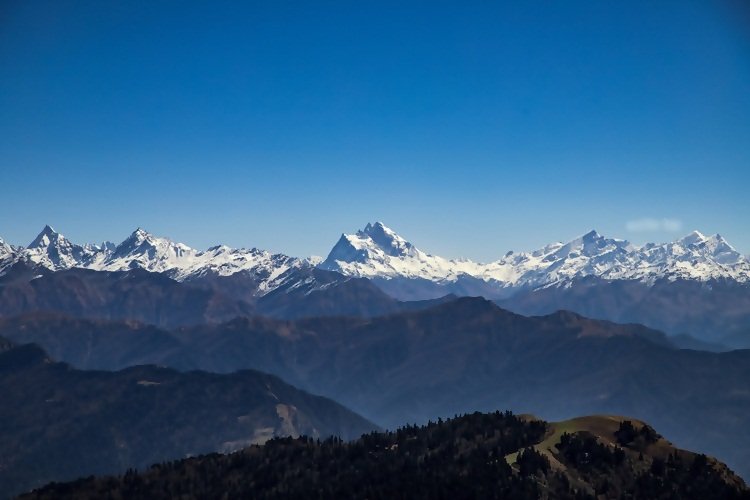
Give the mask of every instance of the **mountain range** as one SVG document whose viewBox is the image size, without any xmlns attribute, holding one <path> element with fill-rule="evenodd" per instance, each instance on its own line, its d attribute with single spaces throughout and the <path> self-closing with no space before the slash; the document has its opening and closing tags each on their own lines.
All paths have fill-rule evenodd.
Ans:
<svg viewBox="0 0 750 500">
<path fill-rule="evenodd" d="M 696 231 L 671 243 L 636 246 L 625 240 L 606 238 L 595 231 L 591 231 L 566 243 L 556 242 L 532 252 L 508 253 L 499 260 L 485 264 L 478 263 L 468 260 L 450 260 L 423 252 L 381 223 L 374 223 L 352 235 L 343 235 L 320 267 L 350 275 L 383 279 L 404 278 L 421 279 L 437 283 L 456 282 L 463 278 L 471 278 L 494 284 L 502 296 L 504 288 L 535 288 L 553 285 L 563 285 L 571 280 L 587 276 L 594 276 L 608 280 L 634 280 L 652 283 L 659 279 L 690 279 L 702 281 L 714 279 L 730 279 L 746 283 L 750 277 L 750 262 L 718 234 L 707 237 Z"/>
<path fill-rule="evenodd" d="M 342 235 L 325 260 L 303 259 L 256 249 L 234 249 L 220 245 L 201 251 L 137 229 L 121 243 L 75 244 L 47 225 L 28 247 L 15 247 L 0 241 L 0 315 L 6 316 L 32 310 L 46 310 L 111 319 L 136 319 L 164 326 L 226 320 L 238 315 L 261 314 L 285 318 L 328 315 L 378 315 L 401 310 L 405 302 L 432 300 L 451 294 L 459 296 L 482 296 L 496 301 L 505 308 L 524 314 L 547 314 L 560 309 L 572 310 L 590 317 L 620 322 L 638 322 L 677 337 L 687 336 L 686 345 L 696 345 L 690 337 L 718 349 L 750 347 L 750 261 L 719 235 L 705 236 L 696 231 L 671 243 L 636 246 L 624 240 L 606 238 L 593 231 L 566 243 L 556 242 L 530 253 L 508 253 L 497 261 L 484 264 L 429 255 L 378 221 L 351 235 Z M 120 289 L 125 276 L 138 282 L 151 281 L 147 275 L 163 276 L 182 287 L 160 280 L 158 288 L 180 290 L 184 313 L 171 302 L 137 302 L 136 286 L 127 287 L 134 302 L 118 311 L 96 311 L 86 296 L 106 296 Z M 87 293 L 57 293 L 82 280 L 89 283 L 117 282 L 105 287 L 110 291 L 92 293 L 92 285 L 80 285 Z M 144 301 L 169 295 L 157 292 L 143 295 Z M 112 309 L 113 301 L 99 301 Z"/>
<path fill-rule="evenodd" d="M 732 347 L 750 347 L 750 283 L 747 260 L 721 237 L 693 233 L 672 243 L 637 246 L 591 232 L 566 243 L 555 243 L 532 253 L 507 254 L 489 265 L 429 255 L 379 222 L 351 235 L 342 235 L 326 259 L 303 259 L 262 251 L 215 246 L 203 252 L 138 229 L 121 243 L 75 244 L 48 226 L 25 248 L 0 242 L 0 338 L 0 391 L 8 409 L 0 417 L 0 426 L 11 430 L 0 444 L 1 469 L 29 485 L 85 473 L 108 473 L 158 460 L 227 449 L 226 442 L 248 443 L 258 428 L 277 430 L 263 435 L 341 434 L 377 424 L 388 428 L 469 412 L 510 408 L 560 420 L 583 414 L 626 414 L 655 424 L 680 446 L 719 456 L 741 474 L 750 475 L 750 445 L 745 428 L 750 418 L 750 350 L 725 351 Z M 292 427 L 253 390 L 261 381 L 287 394 L 302 427 Z M 237 402 L 243 407 L 263 401 L 249 427 L 202 428 L 180 413 L 224 423 L 238 418 Z M 97 464 L 62 460 L 59 449 L 94 447 Z M 311 407 L 302 390 L 334 400 Z M 51 448 L 29 446 L 23 445 L 39 432 Z M 179 434 L 148 434 L 167 425 Z M 185 438 L 181 432 L 212 438 Z M 81 442 L 64 441 L 67 434 Z"/>
<path fill-rule="evenodd" d="M 379 221 L 353 234 L 343 234 L 324 261 L 297 258 L 256 249 L 233 249 L 222 244 L 203 251 L 153 235 L 139 228 L 119 244 L 109 243 L 80 245 L 72 242 L 48 226 L 25 248 L 11 246 L 0 240 L 0 266 L 4 268 L 20 260 L 52 270 L 84 268 L 100 271 L 124 271 L 137 268 L 166 274 L 177 281 L 186 281 L 207 275 L 228 276 L 238 273 L 249 273 L 258 279 L 258 293 L 262 295 L 282 286 L 291 271 L 315 266 L 349 276 L 383 279 L 415 279 L 438 283 L 455 283 L 463 279 L 472 279 L 491 284 L 498 296 L 508 295 L 502 289 L 523 289 L 563 285 L 575 279 L 592 276 L 607 280 L 634 280 L 651 283 L 660 279 L 705 281 L 723 279 L 745 282 L 750 281 L 750 261 L 736 250 L 720 235 L 706 236 L 697 231 L 670 243 L 636 246 L 625 240 L 606 238 L 593 230 L 566 243 L 556 242 L 532 252 L 508 252 L 501 258 L 487 264 L 464 259 L 449 259 L 424 252 Z"/>
</svg>

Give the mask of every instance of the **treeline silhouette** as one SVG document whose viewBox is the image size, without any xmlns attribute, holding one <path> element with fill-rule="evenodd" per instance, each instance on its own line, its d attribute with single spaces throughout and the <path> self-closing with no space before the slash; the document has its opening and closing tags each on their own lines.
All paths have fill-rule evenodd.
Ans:
<svg viewBox="0 0 750 500">
<path fill-rule="evenodd" d="M 141 473 L 131 470 L 122 476 L 101 478 L 90 477 L 63 484 L 51 484 L 31 494 L 27 498 L 127 499 L 132 498 L 172 499 L 177 498 L 329 499 L 333 498 L 444 499 L 478 498 L 489 499 L 534 499 L 538 498 L 591 499 L 598 495 L 614 498 L 749 498 L 743 488 L 726 483 L 701 454 L 689 463 L 678 457 L 649 464 L 639 451 L 600 443 L 594 435 L 586 432 L 563 434 L 555 453 L 563 467 L 553 467 L 546 455 L 533 447 L 548 436 L 549 425 L 542 421 L 518 417 L 508 412 L 485 413 L 476 413 L 419 426 L 409 425 L 394 431 L 367 434 L 355 441 L 347 443 L 338 438 L 315 440 L 306 437 L 274 439 L 262 446 L 254 446 L 230 455 L 213 454 L 155 465 Z M 511 466 L 506 457 L 517 452 L 517 457 Z"/>
</svg>

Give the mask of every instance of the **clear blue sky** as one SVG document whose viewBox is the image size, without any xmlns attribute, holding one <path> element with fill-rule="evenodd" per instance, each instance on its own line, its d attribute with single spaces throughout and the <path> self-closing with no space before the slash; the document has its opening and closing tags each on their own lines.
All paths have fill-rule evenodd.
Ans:
<svg viewBox="0 0 750 500">
<path fill-rule="evenodd" d="M 137 226 L 200 248 L 220 242 L 235 246 L 256 246 L 295 255 L 326 254 L 341 232 L 353 230 L 380 219 L 426 250 L 447 256 L 491 260 L 511 249 L 524 250 L 596 230 L 637 242 L 670 240 L 692 229 L 725 235 L 742 253 L 750 252 L 750 10 L 745 0 L 466 2 L 263 2 L 55 1 L 11 0 L 0 5 L 0 237 L 26 245 L 47 222 L 76 241 L 121 240 Z"/>
</svg>

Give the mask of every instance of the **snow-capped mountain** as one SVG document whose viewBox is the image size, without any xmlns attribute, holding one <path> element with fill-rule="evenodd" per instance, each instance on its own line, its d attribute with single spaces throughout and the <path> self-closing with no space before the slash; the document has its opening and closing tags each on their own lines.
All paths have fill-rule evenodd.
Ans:
<svg viewBox="0 0 750 500">
<path fill-rule="evenodd" d="M 479 276 L 486 270 L 485 266 L 466 260 L 451 260 L 428 254 L 420 250 L 380 222 L 367 224 L 365 228 L 352 235 L 343 234 L 326 259 L 318 266 L 324 269 L 339 272 L 346 275 L 370 278 L 374 277 L 389 278 L 401 277 L 408 278 L 419 278 L 435 281 L 454 280 L 463 275 Z"/>
<path fill-rule="evenodd" d="M 124 271 L 134 269 L 142 269 L 152 272 L 164 273 L 178 281 L 186 281 L 210 275 L 217 276 L 228 276 L 238 273 L 246 273 L 252 276 L 260 294 L 266 293 L 280 285 L 292 270 L 306 268 L 313 268 L 313 264 L 305 259 L 300 259 L 257 249 L 235 249 L 224 246 L 215 246 L 201 252 L 184 244 L 154 236 L 140 228 L 118 245 L 107 242 L 97 245 L 80 245 L 73 243 L 48 225 L 43 230 L 27 248 L 15 248 L 2 242 L 0 246 L 0 271 L 11 263 L 20 260 L 55 271 L 72 268 L 85 268 L 100 271 Z"/>
<path fill-rule="evenodd" d="M 325 260 L 297 258 L 256 249 L 235 249 L 222 245 L 200 250 L 153 235 L 139 228 L 120 244 L 77 245 L 47 225 L 27 248 L 14 247 L 0 240 L 0 273 L 18 260 L 55 271 L 76 267 L 102 271 L 123 271 L 137 268 L 165 274 L 178 281 L 188 281 L 244 274 L 256 289 L 254 295 L 263 295 L 282 286 L 302 286 L 302 280 L 315 280 L 308 271 L 316 267 L 351 277 L 374 278 L 388 290 L 387 281 L 393 286 L 402 281 L 447 285 L 445 292 L 505 296 L 517 289 L 534 289 L 552 286 L 564 286 L 579 278 L 593 276 L 607 280 L 635 280 L 650 284 L 662 278 L 696 280 L 726 279 L 750 283 L 750 260 L 738 252 L 720 235 L 706 236 L 696 231 L 673 242 L 636 246 L 624 240 L 607 238 L 593 231 L 565 243 L 555 242 L 533 252 L 508 253 L 500 259 L 485 264 L 465 259 L 449 259 L 424 252 L 379 221 L 353 234 L 343 234 Z"/>
<path fill-rule="evenodd" d="M 594 230 L 567 243 L 556 242 L 534 252 L 509 253 L 499 260 L 485 264 L 464 260 L 451 260 L 425 253 L 378 221 L 351 235 L 343 235 L 320 267 L 352 276 L 384 279 L 403 278 L 410 279 L 417 278 L 439 283 L 449 283 L 464 278 L 478 279 L 501 288 L 532 288 L 565 284 L 576 278 L 595 276 L 610 280 L 620 279 L 652 282 L 660 278 L 701 280 L 724 278 L 745 282 L 750 280 L 750 262 L 719 235 L 707 237 L 696 231 L 672 243 L 656 244 L 652 243 L 639 247 L 624 240 L 606 238 Z"/>
<path fill-rule="evenodd" d="M 5 268 L 6 268 L 16 261 L 19 257 L 19 250 L 7 243 L 0 237 L 0 274 L 2 274 Z"/>
<path fill-rule="evenodd" d="M 22 253 L 24 258 L 28 261 L 52 270 L 66 269 L 72 267 L 85 267 L 98 255 L 103 253 L 103 249 L 92 245 L 83 246 L 72 243 L 61 234 L 56 232 L 53 228 L 47 225 Z"/>
<path fill-rule="evenodd" d="M 2 260 L 15 253 L 15 249 L 10 245 L 5 242 L 1 237 L 0 239 L 0 260 Z"/>
<path fill-rule="evenodd" d="M 227 276 L 242 272 L 254 274 L 260 282 L 260 292 L 268 291 L 277 287 L 279 278 L 290 270 L 312 266 L 305 260 L 256 249 L 235 249 L 222 245 L 212 247 L 204 251 L 199 251 L 181 243 L 176 243 L 166 238 L 156 237 L 139 228 L 110 252 L 100 256 L 89 267 L 96 270 L 117 271 L 139 268 L 154 272 L 163 272 L 179 282 L 211 274 L 217 276 Z"/>
</svg>

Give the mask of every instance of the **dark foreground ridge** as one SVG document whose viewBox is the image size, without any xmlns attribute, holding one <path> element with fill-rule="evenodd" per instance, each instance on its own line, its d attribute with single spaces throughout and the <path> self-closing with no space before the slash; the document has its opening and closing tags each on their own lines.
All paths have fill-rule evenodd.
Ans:
<svg viewBox="0 0 750 500">
<path fill-rule="evenodd" d="M 393 432 L 367 434 L 349 444 L 339 439 L 281 438 L 228 455 L 213 454 L 155 465 L 143 472 L 128 471 L 124 476 L 97 478 L 91 477 L 64 484 L 52 484 L 22 497 L 27 499 L 226 498 L 431 498 L 494 498 L 517 499 L 556 498 L 564 499 L 609 498 L 663 499 L 750 498 L 746 485 L 722 464 L 707 456 L 676 449 L 645 423 L 618 417 L 596 416 L 549 424 L 535 418 L 497 412 L 488 414 L 476 413 L 419 427 L 410 425 Z"/>
</svg>

